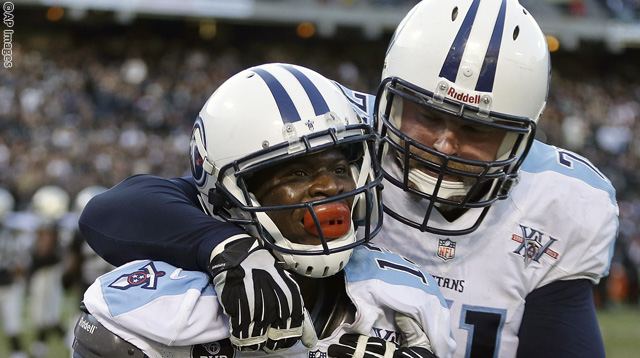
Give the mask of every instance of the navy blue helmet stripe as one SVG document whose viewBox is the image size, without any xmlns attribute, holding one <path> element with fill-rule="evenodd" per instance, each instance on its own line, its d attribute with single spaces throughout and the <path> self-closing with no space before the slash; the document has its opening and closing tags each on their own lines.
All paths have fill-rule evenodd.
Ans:
<svg viewBox="0 0 640 358">
<path fill-rule="evenodd" d="M 301 120 L 300 116 L 291 98 L 283 86 L 272 74 L 265 70 L 260 68 L 251 69 L 260 76 L 264 80 L 271 92 L 274 98 L 280 112 L 280 114 L 284 123 L 289 123 L 296 122 Z"/>
<path fill-rule="evenodd" d="M 468 11 L 458 32 L 451 46 L 440 72 L 440 76 L 445 78 L 452 82 L 455 82 L 467 41 L 469 37 L 477 12 L 480 0 L 474 0 Z"/>
<path fill-rule="evenodd" d="M 329 108 L 324 98 L 318 89 L 313 83 L 306 75 L 296 68 L 290 65 L 283 65 L 284 68 L 291 73 L 292 73 L 302 86 L 305 91 L 311 102 L 316 116 L 318 116 L 329 112 Z"/>
<path fill-rule="evenodd" d="M 506 4 L 506 0 L 503 0 L 501 5 L 496 23 L 495 23 L 493 31 L 480 73 L 478 81 L 476 85 L 476 91 L 487 92 L 492 92 L 495 78 L 498 57 L 499 55 L 505 22 Z"/>
</svg>

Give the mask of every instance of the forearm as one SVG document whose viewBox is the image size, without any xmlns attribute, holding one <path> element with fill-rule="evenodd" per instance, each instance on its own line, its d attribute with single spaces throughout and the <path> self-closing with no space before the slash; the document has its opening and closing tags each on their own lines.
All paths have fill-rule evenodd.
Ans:
<svg viewBox="0 0 640 358">
<path fill-rule="evenodd" d="M 80 231 L 91 247 L 101 256 L 110 263 L 117 266 L 136 259 L 149 259 L 160 260 L 185 269 L 205 271 L 212 251 L 215 246 L 229 237 L 243 233 L 242 229 L 234 225 L 219 221 L 205 214 L 197 205 L 197 191 L 190 179 L 177 179 L 171 180 L 145 175 L 139 175 L 127 179 L 106 192 L 97 196 L 88 203 L 79 220 Z"/>
<path fill-rule="evenodd" d="M 597 320 L 592 292 L 592 285 L 588 280 L 556 281 L 534 291 L 527 297 L 524 314 L 519 333 L 519 344 L 517 356 L 521 358 L 532 357 L 552 357 L 556 358 L 571 357 L 605 357 L 604 347 Z"/>
</svg>

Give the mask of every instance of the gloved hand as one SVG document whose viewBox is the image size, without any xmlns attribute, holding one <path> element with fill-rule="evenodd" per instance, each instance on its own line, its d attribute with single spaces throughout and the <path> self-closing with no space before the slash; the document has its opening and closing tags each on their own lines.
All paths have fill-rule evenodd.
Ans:
<svg viewBox="0 0 640 358">
<path fill-rule="evenodd" d="M 231 238 L 221 244 L 213 251 L 209 269 L 219 301 L 230 321 L 230 341 L 237 350 L 244 351 L 263 350 L 269 352 L 291 347 L 300 339 L 306 347 L 312 348 L 317 340 L 313 325 L 305 308 L 299 287 L 290 274 L 280 267 L 273 256 L 255 238 L 244 236 Z"/>
<path fill-rule="evenodd" d="M 404 340 L 402 346 L 384 340 L 380 338 L 363 335 L 353 334 L 346 334 L 341 336 L 338 343 L 330 345 L 327 352 L 329 357 L 336 358 L 428 358 L 436 358 L 437 356 L 432 352 L 429 340 L 426 334 L 417 322 L 408 316 L 401 314 L 396 314 L 395 319 L 396 324 L 403 336 Z"/>
</svg>

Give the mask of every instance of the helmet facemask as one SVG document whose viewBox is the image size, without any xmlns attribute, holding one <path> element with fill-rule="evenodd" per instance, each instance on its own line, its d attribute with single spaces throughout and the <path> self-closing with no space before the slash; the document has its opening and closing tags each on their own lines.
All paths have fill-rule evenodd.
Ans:
<svg viewBox="0 0 640 358">
<path fill-rule="evenodd" d="M 277 146 L 238 160 L 222 168 L 219 175 L 217 190 L 231 205 L 225 217 L 228 221 L 241 224 L 254 235 L 261 238 L 265 245 L 292 270 L 302 275 L 312 277 L 325 277 L 333 275 L 343 269 L 349 259 L 353 248 L 367 242 L 379 231 L 382 221 L 380 217 L 382 210 L 378 199 L 380 190 L 381 174 L 372 168 L 377 165 L 372 161 L 375 135 L 371 133 L 339 140 L 334 129 L 300 138 L 306 148 L 293 155 Z M 347 175 L 352 185 L 342 192 L 315 200 L 284 204 L 262 205 L 254 192 L 257 186 L 269 179 L 265 173 L 297 160 L 313 160 L 315 155 L 321 155 L 332 150 L 340 150 L 348 160 Z M 304 243 L 286 236 L 286 231 L 278 226 L 279 218 L 292 216 L 303 219 L 292 224 L 304 228 L 308 241 L 312 233 L 313 239 Z M 364 124 L 360 131 L 369 131 Z M 326 142 L 317 146 L 313 144 L 319 142 Z M 282 143 L 290 147 L 290 143 Z"/>
<path fill-rule="evenodd" d="M 518 170 L 533 142 L 535 126 L 546 104 L 550 73 L 549 50 L 544 35 L 534 18 L 515 0 L 491 1 L 451 1 L 423 0 L 417 4 L 400 23 L 387 50 L 375 110 L 382 139 L 382 150 L 390 153 L 383 158 L 383 169 L 390 184 L 412 193 L 421 200 L 395 208 L 385 203 L 385 211 L 398 220 L 417 229 L 441 235 L 465 235 L 477 229 L 493 202 L 506 198 L 517 178 Z M 407 129 L 402 109 L 392 107 L 400 101 L 396 97 L 402 97 L 401 103 L 447 118 L 447 130 L 452 128 L 465 137 L 464 141 L 456 141 L 460 148 L 453 148 L 456 137 L 450 136 L 439 142 L 423 132 L 418 132 L 413 125 Z M 458 131 L 463 125 L 490 131 L 503 131 L 503 138 L 489 136 L 476 142 L 468 131 Z M 417 169 L 426 168 L 423 172 L 410 172 L 412 162 L 419 162 Z M 433 124 L 424 124 L 423 128 L 434 128 Z M 475 142 L 492 146 L 474 146 Z M 441 218 L 436 212 L 445 213 Z"/>
<path fill-rule="evenodd" d="M 420 88 L 398 78 L 392 78 L 384 80 L 378 92 L 379 99 L 376 110 L 381 140 L 379 153 L 385 178 L 389 183 L 428 201 L 424 215 L 416 219 L 386 208 L 387 213 L 406 224 L 421 230 L 443 235 L 462 235 L 475 230 L 486 214 L 490 205 L 497 200 L 504 199 L 517 178 L 517 171 L 532 142 L 535 123 L 528 119 L 502 115 L 484 109 L 448 99 Z M 495 157 L 481 160 L 461 157 L 455 151 L 449 155 L 438 150 L 440 142 L 424 143 L 408 134 L 413 129 L 408 126 L 422 126 L 432 132 L 441 123 L 437 121 L 453 121 L 457 127 L 472 128 L 474 135 L 495 138 L 492 144 L 496 153 Z M 438 210 L 447 220 L 454 220 L 470 209 L 480 209 L 476 220 L 469 227 L 448 231 L 431 223 L 433 209 Z M 419 112 L 420 120 L 411 122 L 406 119 L 410 111 Z"/>
</svg>

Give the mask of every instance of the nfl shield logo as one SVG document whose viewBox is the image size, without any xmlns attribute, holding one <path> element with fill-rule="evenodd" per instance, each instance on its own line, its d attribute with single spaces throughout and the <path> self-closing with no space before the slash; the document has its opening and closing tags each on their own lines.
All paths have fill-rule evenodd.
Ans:
<svg viewBox="0 0 640 358">
<path fill-rule="evenodd" d="M 314 351 L 310 351 L 308 357 L 311 358 L 327 358 L 327 356 L 326 352 L 323 352 L 318 349 L 319 350 Z"/>
<path fill-rule="evenodd" d="M 455 256 L 455 251 L 456 243 L 447 238 L 448 239 L 439 239 L 439 243 L 437 252 L 437 256 L 446 261 L 454 258 Z"/>
</svg>

